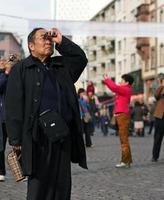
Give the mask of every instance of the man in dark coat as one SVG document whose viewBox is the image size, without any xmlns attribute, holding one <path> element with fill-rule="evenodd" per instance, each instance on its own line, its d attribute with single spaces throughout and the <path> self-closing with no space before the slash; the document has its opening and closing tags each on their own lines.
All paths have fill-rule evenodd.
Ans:
<svg viewBox="0 0 164 200">
<path fill-rule="evenodd" d="M 28 35 L 28 47 L 31 55 L 14 66 L 10 74 L 7 87 L 6 98 L 6 122 L 10 145 L 17 149 L 21 149 L 22 155 L 22 166 L 24 174 L 29 177 L 28 181 L 27 200 L 70 200 L 71 192 L 71 171 L 70 162 L 77 163 L 83 168 L 87 168 L 86 160 L 86 156 L 82 133 L 78 102 L 74 84 L 78 79 L 87 64 L 87 59 L 81 48 L 62 35 L 59 30 L 54 28 L 49 31 L 42 28 L 36 28 Z M 69 134 L 62 141 L 52 142 L 48 136 L 44 132 L 40 126 L 39 121 L 40 114 L 47 110 L 57 110 L 58 106 L 56 105 L 61 105 L 60 115 L 64 120 L 69 128 Z M 52 57 L 55 42 L 55 49 L 62 55 L 60 56 Z"/>
</svg>

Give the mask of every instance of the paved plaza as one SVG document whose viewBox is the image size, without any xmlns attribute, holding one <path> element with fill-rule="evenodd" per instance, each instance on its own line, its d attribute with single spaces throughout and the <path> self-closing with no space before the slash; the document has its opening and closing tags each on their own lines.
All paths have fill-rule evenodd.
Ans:
<svg viewBox="0 0 164 200">
<path fill-rule="evenodd" d="M 129 169 L 116 169 L 114 164 L 118 163 L 120 155 L 119 139 L 117 136 L 111 135 L 105 137 L 97 132 L 92 138 L 95 146 L 92 148 L 87 148 L 88 170 L 84 170 L 76 165 L 72 165 L 72 200 L 164 200 L 164 146 L 161 150 L 161 155 L 159 160 L 156 164 L 151 162 L 151 155 L 153 140 L 153 136 L 137 137 L 130 137 L 133 159 L 133 166 Z M 8 169 L 5 183 L 0 183 L 0 200 L 25 200 L 26 192 L 26 182 L 15 183 Z"/>
</svg>

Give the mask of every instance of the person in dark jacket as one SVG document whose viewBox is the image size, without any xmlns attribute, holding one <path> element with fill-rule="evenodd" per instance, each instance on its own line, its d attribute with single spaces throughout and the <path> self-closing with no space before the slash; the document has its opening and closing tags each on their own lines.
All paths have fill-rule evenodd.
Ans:
<svg viewBox="0 0 164 200">
<path fill-rule="evenodd" d="M 9 73 L 10 73 L 11 68 L 13 64 L 10 60 L 2 59 L 0 59 L 0 181 L 5 181 L 6 170 L 5 161 L 5 153 L 7 137 L 6 127 L 5 118 L 5 98 L 7 82 Z"/>
<path fill-rule="evenodd" d="M 133 117 L 134 121 L 134 125 L 135 131 L 136 136 L 142 136 L 142 132 L 144 127 L 143 117 L 144 113 L 142 107 L 142 106 L 139 101 L 136 101 L 132 112 Z"/>
<path fill-rule="evenodd" d="M 109 110 L 106 105 L 103 105 L 101 109 L 100 110 L 100 116 L 101 130 L 104 136 L 107 136 L 108 135 L 108 131 L 109 119 L 110 119 L 109 114 Z"/>
<path fill-rule="evenodd" d="M 28 35 L 28 47 L 30 52 L 30 56 L 22 60 L 14 66 L 9 77 L 6 95 L 6 122 L 10 145 L 17 149 L 21 149 L 22 155 L 22 167 L 24 175 L 28 177 L 27 200 L 70 200 L 71 192 L 71 161 L 78 164 L 82 167 L 87 169 L 85 148 L 82 133 L 82 129 L 78 101 L 74 84 L 78 79 L 87 64 L 87 59 L 82 49 L 77 45 L 62 35 L 58 29 L 54 28 L 48 31 L 43 28 L 36 28 Z M 49 127 L 47 132 L 39 121 L 47 113 L 56 113 L 59 121 L 44 125 Z M 63 126 L 68 135 L 55 142 L 52 138 L 59 133 L 57 132 L 52 133 L 55 127 L 62 128 L 62 126 L 58 127 L 58 122 L 63 122 Z M 56 49 L 61 56 L 52 57 L 55 42 Z M 49 120 L 55 120 L 55 118 Z"/>
<path fill-rule="evenodd" d="M 80 110 L 80 114 L 82 122 L 83 130 L 83 131 L 85 135 L 85 143 L 86 147 L 91 147 L 93 146 L 91 136 L 90 130 L 90 126 L 91 116 L 89 112 L 89 106 L 86 100 L 85 99 L 85 90 L 83 88 L 79 88 L 78 93 L 78 98 Z"/>
<path fill-rule="evenodd" d="M 154 140 L 152 154 L 152 162 L 157 162 L 159 158 L 160 154 L 161 146 L 163 140 L 164 134 L 164 77 L 162 77 L 160 81 L 160 85 L 157 89 L 155 93 L 155 97 L 157 101 L 156 104 L 154 113 L 155 121 L 155 127 Z"/>
</svg>

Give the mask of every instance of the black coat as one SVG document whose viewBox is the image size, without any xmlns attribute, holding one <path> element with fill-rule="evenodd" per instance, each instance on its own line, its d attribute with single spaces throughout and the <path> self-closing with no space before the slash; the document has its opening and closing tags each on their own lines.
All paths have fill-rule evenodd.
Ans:
<svg viewBox="0 0 164 200">
<path fill-rule="evenodd" d="M 7 88 L 6 97 L 6 122 L 10 145 L 22 144 L 22 162 L 23 170 L 25 175 L 31 175 L 33 171 L 32 165 L 33 149 L 33 135 L 36 135 L 38 124 L 37 115 L 40 103 L 41 97 L 41 87 L 42 89 L 44 75 L 42 70 L 37 67 L 31 56 L 27 57 L 29 58 L 24 59 L 18 63 L 13 67 L 9 77 Z M 56 45 L 57 51 L 63 56 L 53 57 L 50 60 L 50 65 L 53 69 L 53 73 L 55 73 L 55 77 L 58 81 L 61 87 L 68 91 L 68 102 L 71 107 L 73 111 L 73 115 L 72 126 L 70 126 L 72 149 L 71 152 L 71 161 L 78 164 L 84 168 L 87 168 L 86 161 L 86 154 L 82 135 L 81 122 L 79 113 L 79 109 L 76 92 L 74 84 L 78 79 L 85 67 L 87 63 L 87 59 L 84 53 L 81 48 L 66 38 L 64 36 L 60 45 Z"/>
</svg>

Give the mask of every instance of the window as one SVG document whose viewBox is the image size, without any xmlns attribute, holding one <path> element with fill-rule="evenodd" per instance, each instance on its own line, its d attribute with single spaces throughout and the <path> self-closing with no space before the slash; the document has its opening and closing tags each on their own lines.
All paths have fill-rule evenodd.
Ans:
<svg viewBox="0 0 164 200">
<path fill-rule="evenodd" d="M 115 6 L 114 3 L 111 7 L 111 16 L 115 15 Z"/>
<path fill-rule="evenodd" d="M 124 59 L 124 71 L 126 69 L 127 65 L 127 61 L 128 60 Z"/>
<path fill-rule="evenodd" d="M 160 22 L 164 22 L 164 15 L 163 8 L 160 12 Z"/>
<path fill-rule="evenodd" d="M 122 65 L 121 61 L 119 62 L 118 63 L 118 70 L 119 76 L 122 72 Z"/>
<path fill-rule="evenodd" d="M 151 14 L 151 21 L 154 22 L 156 21 L 156 12 L 153 11 Z"/>
<path fill-rule="evenodd" d="M 156 56 L 154 47 L 152 47 L 151 52 L 151 69 L 155 69 L 156 65 Z"/>
<path fill-rule="evenodd" d="M 160 46 L 160 66 L 164 66 L 164 45 L 162 43 Z"/>
<path fill-rule="evenodd" d="M 105 45 L 102 45 L 101 48 L 101 55 L 104 56 L 106 55 L 106 50 Z"/>
<path fill-rule="evenodd" d="M 126 38 L 124 38 L 124 50 L 126 53 L 126 46 L 127 42 L 126 44 Z"/>
<path fill-rule="evenodd" d="M 96 36 L 93 36 L 93 40 L 95 41 L 96 44 Z"/>
<path fill-rule="evenodd" d="M 118 53 L 121 53 L 121 41 L 119 41 L 118 44 Z"/>
<path fill-rule="evenodd" d="M 0 41 L 4 40 L 5 39 L 5 35 L 4 34 L 0 34 Z"/>
<path fill-rule="evenodd" d="M 5 51 L 6 50 L 0 50 L 0 57 L 4 57 Z"/>
<path fill-rule="evenodd" d="M 101 63 L 101 73 L 105 73 L 105 63 Z"/>
<path fill-rule="evenodd" d="M 96 50 L 93 50 L 93 60 L 95 60 L 97 56 L 97 54 Z"/>
<path fill-rule="evenodd" d="M 131 53 L 131 69 L 134 69 L 136 64 L 136 56 L 134 52 L 132 55 Z"/>
<path fill-rule="evenodd" d="M 105 19 L 105 15 L 104 11 L 101 15 L 101 19 L 104 20 Z"/>
<path fill-rule="evenodd" d="M 93 68 L 94 73 L 95 72 L 97 71 L 97 67 L 95 65 Z"/>
</svg>

